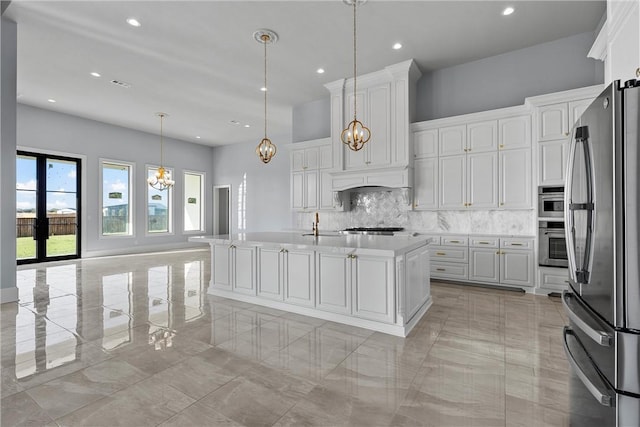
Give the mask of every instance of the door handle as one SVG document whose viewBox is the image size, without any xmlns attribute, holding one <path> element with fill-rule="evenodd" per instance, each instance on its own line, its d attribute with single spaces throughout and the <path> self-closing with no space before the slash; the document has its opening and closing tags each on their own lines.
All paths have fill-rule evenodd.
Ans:
<svg viewBox="0 0 640 427">
<path fill-rule="evenodd" d="M 571 307 L 570 302 L 569 302 L 573 295 L 570 291 L 564 290 L 562 294 L 562 304 L 569 317 L 574 324 L 588 336 L 598 344 L 605 347 L 610 347 L 613 341 L 613 337 L 605 331 L 600 331 L 591 326 L 580 317 Z"/>
<path fill-rule="evenodd" d="M 605 391 L 603 392 L 600 387 L 599 387 L 593 383 L 578 364 L 570 350 L 568 345 L 567 338 L 571 335 L 581 347 L 582 346 L 570 327 L 565 326 L 563 332 L 563 346 L 568 360 L 572 368 L 583 384 L 601 405 L 610 407 L 613 406 L 612 397 Z"/>
</svg>

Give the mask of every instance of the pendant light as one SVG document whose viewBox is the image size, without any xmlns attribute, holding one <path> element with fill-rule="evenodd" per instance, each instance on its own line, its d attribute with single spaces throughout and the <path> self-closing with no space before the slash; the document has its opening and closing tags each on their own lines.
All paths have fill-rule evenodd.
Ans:
<svg viewBox="0 0 640 427">
<path fill-rule="evenodd" d="M 148 184 L 153 188 L 160 191 L 163 191 L 171 187 L 175 184 L 175 181 L 171 179 L 171 173 L 165 169 L 163 165 L 163 120 L 168 114 L 160 112 L 155 114 L 160 117 L 160 166 L 157 170 L 155 174 L 147 179 Z"/>
<path fill-rule="evenodd" d="M 272 44 L 276 42 L 278 38 L 277 34 L 274 31 L 266 29 L 256 30 L 253 35 L 255 40 L 263 44 L 264 48 L 264 85 L 262 89 L 264 93 L 264 137 L 256 148 L 256 153 L 262 162 L 266 164 L 276 155 L 276 147 L 267 136 L 267 94 L 268 90 L 267 85 L 267 44 Z"/>
<path fill-rule="evenodd" d="M 354 151 L 358 151 L 363 148 L 366 143 L 371 139 L 371 131 L 357 119 L 357 104 L 356 100 L 357 82 L 357 54 L 356 9 L 358 5 L 364 4 L 367 0 L 342 0 L 345 4 L 353 6 L 353 87 L 353 119 L 341 133 L 341 141 Z"/>
</svg>

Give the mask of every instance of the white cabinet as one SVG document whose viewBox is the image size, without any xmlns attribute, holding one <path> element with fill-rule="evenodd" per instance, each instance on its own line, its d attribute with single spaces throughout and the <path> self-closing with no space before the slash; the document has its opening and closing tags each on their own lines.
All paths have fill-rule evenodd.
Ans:
<svg viewBox="0 0 640 427">
<path fill-rule="evenodd" d="M 329 138 L 328 139 L 305 142 L 295 144 L 303 147 L 291 150 L 291 181 L 290 185 L 292 209 L 302 211 L 324 209 L 333 209 L 331 185 L 332 187 L 332 178 L 328 171 L 333 166 L 332 151 Z"/>
<path fill-rule="evenodd" d="M 467 144 L 466 139 L 467 135 L 466 130 L 466 125 L 459 125 L 455 126 L 445 127 L 439 129 L 439 156 L 446 156 L 464 154 L 467 148 Z"/>
<path fill-rule="evenodd" d="M 212 245 L 212 286 L 221 289 L 252 295 L 256 294 L 255 281 L 255 248 L 251 247 L 239 247 L 235 245 Z"/>
<path fill-rule="evenodd" d="M 502 150 L 505 149 L 514 149 L 530 147 L 531 145 L 531 115 L 525 115 L 506 118 L 498 120 L 499 134 L 499 143 L 498 148 Z"/>
<path fill-rule="evenodd" d="M 318 309 L 347 315 L 351 315 L 351 256 L 340 252 L 322 252 L 318 251 L 316 254 L 316 306 Z"/>
<path fill-rule="evenodd" d="M 538 144 L 538 181 L 539 185 L 563 185 L 566 178 L 566 170 L 568 158 L 569 142 L 569 138 L 564 140 L 542 141 Z"/>
<path fill-rule="evenodd" d="M 606 83 L 616 80 L 624 82 L 638 77 L 637 73 L 640 66 L 640 6 L 637 1 L 621 0 L 608 0 L 607 5 L 607 42 L 605 68 Z"/>
<path fill-rule="evenodd" d="M 469 249 L 469 280 L 472 281 L 499 283 L 500 279 L 500 251 L 495 249 L 473 248 L 473 247 Z"/>
<path fill-rule="evenodd" d="M 498 147 L 498 125 L 496 120 L 474 123 L 467 124 L 467 144 L 466 151 L 471 153 L 495 151 Z"/>
<path fill-rule="evenodd" d="M 438 158 L 421 158 L 414 161 L 414 209 L 418 210 L 435 209 L 438 207 Z"/>
<path fill-rule="evenodd" d="M 532 179 L 531 152 L 529 148 L 523 149 L 499 151 L 499 163 L 500 167 L 499 182 L 500 187 L 499 191 L 500 207 L 508 209 L 531 208 L 532 204 Z"/>
<path fill-rule="evenodd" d="M 500 283 L 514 285 L 530 287 L 533 286 L 533 276 L 534 256 L 532 251 L 501 249 L 500 274 Z"/>
<path fill-rule="evenodd" d="M 258 268 L 257 275 L 257 295 L 261 297 L 278 300 L 283 300 L 283 294 L 282 259 L 281 260 L 282 250 L 279 246 L 268 247 L 264 246 L 257 249 L 257 264 Z"/>
<path fill-rule="evenodd" d="M 394 258 L 386 257 L 317 251 L 316 256 L 317 273 L 316 280 L 316 307 L 323 310 L 392 324 L 394 317 Z"/>
<path fill-rule="evenodd" d="M 315 252 L 311 251 L 293 250 L 284 250 L 285 256 L 283 262 L 283 272 L 284 288 L 285 292 L 284 297 L 285 302 L 310 307 L 315 307 Z"/>
<path fill-rule="evenodd" d="M 498 157 L 497 152 L 482 153 L 443 157 L 439 157 L 439 208 L 464 209 L 469 207 L 478 208 L 497 208 L 498 180 Z"/>
<path fill-rule="evenodd" d="M 378 257 L 366 255 L 353 255 L 352 262 L 352 285 L 353 315 L 361 318 L 383 322 L 392 323 L 394 318 L 394 261 L 392 257 Z M 419 281 L 420 277 L 412 279 Z"/>
<path fill-rule="evenodd" d="M 414 157 L 417 159 L 438 157 L 438 129 L 431 129 L 422 131 L 414 132 L 413 137 Z"/>
<path fill-rule="evenodd" d="M 411 319 L 424 303 L 430 297 L 430 280 L 425 280 L 426 277 L 429 277 L 430 265 L 430 254 L 429 245 L 412 251 L 406 254 L 406 273 L 405 314 L 406 319 Z"/>
<path fill-rule="evenodd" d="M 572 101 L 568 103 L 569 118 L 569 130 L 571 131 L 577 120 L 581 117 L 582 113 L 586 110 L 593 100 L 590 98 L 588 99 L 584 99 L 580 100 Z"/>
<path fill-rule="evenodd" d="M 569 129 L 568 106 L 569 105 L 565 102 L 543 106 L 538 109 L 538 137 L 539 141 L 546 141 L 551 140 L 564 139 L 569 136 Z"/>
</svg>

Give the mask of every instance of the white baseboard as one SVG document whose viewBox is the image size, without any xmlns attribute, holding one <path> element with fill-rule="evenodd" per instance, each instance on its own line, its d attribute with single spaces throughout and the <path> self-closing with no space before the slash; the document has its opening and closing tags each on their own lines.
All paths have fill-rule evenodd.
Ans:
<svg viewBox="0 0 640 427">
<path fill-rule="evenodd" d="M 19 296 L 18 289 L 17 287 L 14 287 L 10 288 L 0 288 L 0 303 L 4 304 L 5 303 L 13 302 L 17 302 Z"/>
<path fill-rule="evenodd" d="M 190 249 L 205 249 L 209 247 L 208 244 L 185 242 L 180 243 L 176 243 L 148 246 L 132 247 L 103 250 L 97 250 L 87 251 L 83 253 L 83 258 L 92 258 L 109 256 L 113 256 L 161 252 L 165 252 L 173 250 Z"/>
</svg>

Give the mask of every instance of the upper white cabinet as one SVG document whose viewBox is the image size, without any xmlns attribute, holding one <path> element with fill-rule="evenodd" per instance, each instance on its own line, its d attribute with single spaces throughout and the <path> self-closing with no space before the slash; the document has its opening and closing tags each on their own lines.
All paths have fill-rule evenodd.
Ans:
<svg viewBox="0 0 640 427">
<path fill-rule="evenodd" d="M 333 209 L 333 193 L 331 189 L 331 177 L 328 171 L 333 167 L 332 148 L 330 138 L 325 139 L 296 143 L 290 154 L 291 164 L 291 209 L 304 211 L 308 210 Z"/>
<path fill-rule="evenodd" d="M 496 120 L 482 122 L 469 124 L 467 126 L 467 144 L 466 151 L 469 153 L 485 152 L 496 151 L 498 144 L 498 125 Z"/>
<path fill-rule="evenodd" d="M 531 115 L 523 115 L 521 116 L 511 117 L 498 120 L 499 136 L 499 143 L 498 148 L 502 150 L 507 149 L 514 149 L 530 147 L 531 145 Z"/>
<path fill-rule="evenodd" d="M 499 206 L 506 209 L 511 209 L 530 208 L 532 204 L 532 180 L 531 149 L 527 149 L 509 150 L 501 151 L 499 158 L 500 171 L 499 176 Z"/>
<path fill-rule="evenodd" d="M 414 209 L 418 210 L 431 209 L 436 209 L 438 206 L 438 158 L 423 158 L 421 159 L 416 159 L 414 163 Z"/>
<path fill-rule="evenodd" d="M 357 104 L 357 117 L 371 132 L 371 138 L 364 148 L 356 152 L 352 151 L 340 139 L 342 131 L 353 118 L 354 99 L 353 88 L 353 79 L 344 79 L 324 85 L 331 93 L 331 129 L 333 152 L 333 166 L 335 171 L 353 171 L 400 166 L 405 167 L 409 166 L 409 125 L 413 108 L 409 103 L 413 101 L 417 80 L 421 74 L 413 60 L 409 60 L 366 75 L 358 76 L 358 91 L 355 95 Z"/>
<path fill-rule="evenodd" d="M 466 137 L 467 137 L 466 130 L 466 125 L 461 125 L 457 126 L 453 126 L 440 128 L 439 133 L 439 155 L 442 156 L 465 154 L 467 146 Z"/>
<path fill-rule="evenodd" d="M 539 108 L 538 113 L 538 130 L 539 140 L 542 141 L 554 140 L 567 138 L 569 136 L 568 113 L 568 104 L 565 102 L 557 104 L 546 105 Z"/>
<path fill-rule="evenodd" d="M 417 159 L 438 157 L 438 129 L 431 129 L 429 130 L 413 132 L 414 150 L 414 157 Z"/>
</svg>

